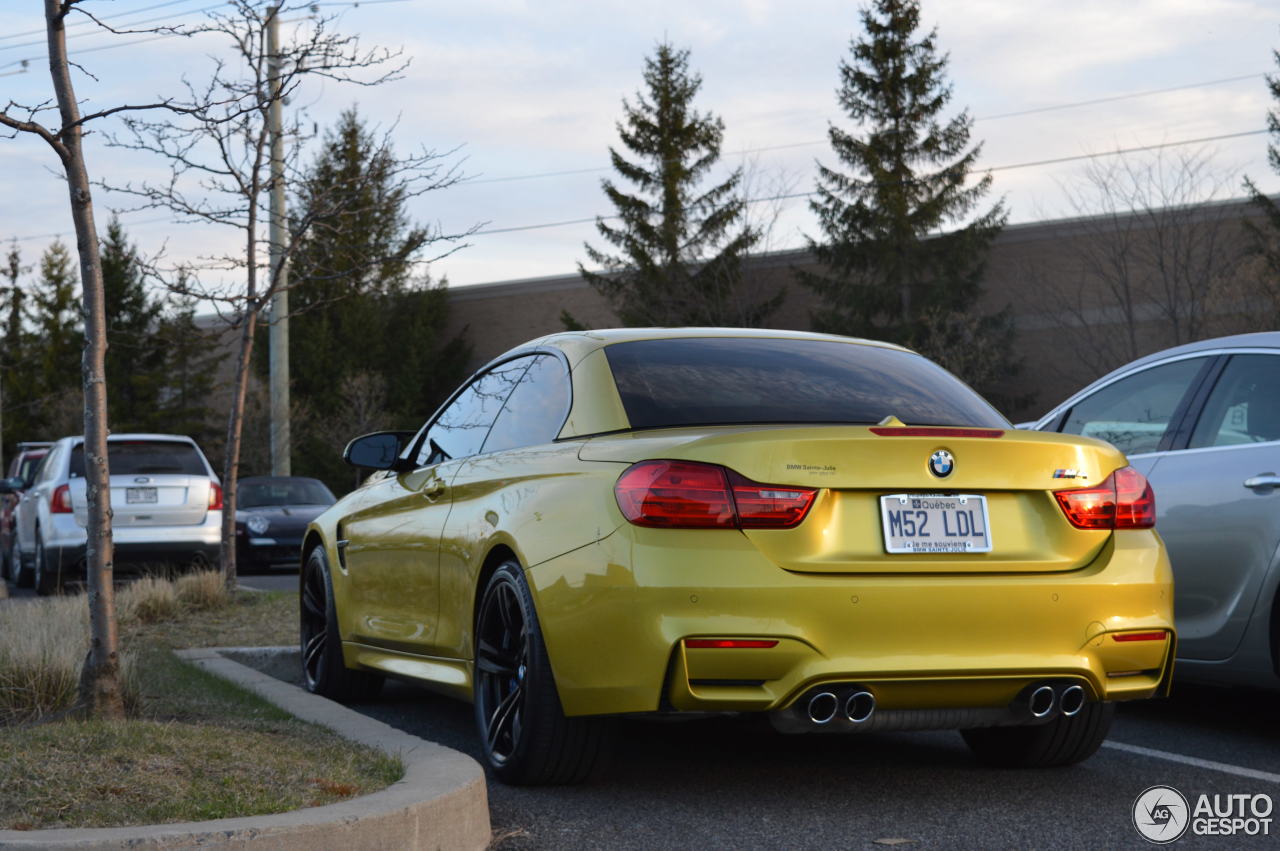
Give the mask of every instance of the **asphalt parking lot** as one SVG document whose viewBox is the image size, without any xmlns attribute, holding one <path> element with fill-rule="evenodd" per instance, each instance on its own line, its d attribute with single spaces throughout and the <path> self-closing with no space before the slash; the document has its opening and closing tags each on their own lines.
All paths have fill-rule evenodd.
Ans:
<svg viewBox="0 0 1280 851">
<path fill-rule="evenodd" d="M 1106 747 L 1087 762 L 1068 770 L 994 771 L 975 762 L 956 733 L 928 733 L 785 737 L 753 719 L 718 719 L 676 723 L 626 721 L 611 771 L 594 783 L 573 788 L 513 788 L 489 782 L 492 820 L 500 848 L 756 849 L 881 847 L 978 848 L 1091 848 L 1148 847 L 1131 822 L 1134 801 L 1149 786 L 1171 785 L 1195 805 L 1198 795 L 1264 794 L 1280 802 L 1280 693 L 1183 685 L 1171 699 L 1123 706 Z M 479 757 L 470 707 L 394 682 L 379 700 L 356 708 L 406 731 Z M 1193 836 L 1190 830 L 1175 846 L 1244 849 L 1278 847 L 1280 811 L 1268 836 Z"/>
<path fill-rule="evenodd" d="M 1108 743 L 1083 765 L 1061 770 L 1005 771 L 978 765 L 955 733 L 924 733 L 841 736 L 782 736 L 756 718 L 722 718 L 680 722 L 624 721 L 614 762 L 601 778 L 580 787 L 514 788 L 490 781 L 489 798 L 497 848 L 742 849 L 888 847 L 969 848 L 1082 848 L 1149 847 L 1132 824 L 1133 805 L 1140 793 L 1157 784 L 1175 788 L 1195 807 L 1199 795 L 1266 795 L 1280 803 L 1280 693 L 1178 684 L 1171 699 L 1122 705 Z M 470 706 L 392 681 L 378 700 L 354 708 L 410 733 L 479 757 Z M 1274 812 L 1269 836 L 1182 836 L 1173 847 L 1243 849 L 1280 847 L 1280 812 Z M 242 585 L 263 590 L 292 590 L 298 581 L 294 572 L 242 577 Z M 8 586 L 17 599 L 32 595 Z"/>
</svg>

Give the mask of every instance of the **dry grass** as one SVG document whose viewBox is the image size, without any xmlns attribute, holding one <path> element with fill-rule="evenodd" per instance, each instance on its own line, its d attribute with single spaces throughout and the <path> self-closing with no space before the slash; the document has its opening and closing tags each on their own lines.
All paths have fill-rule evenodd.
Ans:
<svg viewBox="0 0 1280 851">
<path fill-rule="evenodd" d="M 80 671 L 89 647 L 88 607 L 85 596 L 72 596 L 8 604 L 0 610 L 0 685 L 0 725 L 30 722 L 70 709 L 75 703 Z M 137 689 L 132 653 L 121 653 L 126 705 L 136 705 Z"/>
<path fill-rule="evenodd" d="M 52 695 L 34 703 L 24 697 L 22 711 L 0 717 L 0 829 L 125 825 L 200 820 L 279 812 L 327 803 L 384 788 L 403 774 L 399 761 L 349 743 L 327 730 L 298 721 L 255 695 L 177 659 L 170 647 L 289 644 L 297 641 L 297 594 L 283 592 L 227 595 L 218 581 L 196 576 L 184 584 L 142 580 L 122 588 L 117 595 L 123 646 L 130 661 L 130 721 L 118 723 L 77 720 L 24 724 L 73 703 L 88 628 L 84 596 L 25 601 L 0 607 L 0 678 L 17 647 L 25 654 L 13 668 L 40 674 L 41 692 Z M 16 690 L 0 679 L 0 701 Z"/>
<path fill-rule="evenodd" d="M 154 576 L 145 576 L 124 587 L 115 597 L 119 623 L 126 626 L 136 623 L 152 623 L 175 618 L 181 611 L 178 595 L 174 583 Z"/>
<path fill-rule="evenodd" d="M 193 611 L 221 609 L 231 603 L 231 596 L 228 591 L 221 573 L 213 570 L 204 570 L 182 575 L 175 583 L 176 594 L 179 601 Z"/>
</svg>

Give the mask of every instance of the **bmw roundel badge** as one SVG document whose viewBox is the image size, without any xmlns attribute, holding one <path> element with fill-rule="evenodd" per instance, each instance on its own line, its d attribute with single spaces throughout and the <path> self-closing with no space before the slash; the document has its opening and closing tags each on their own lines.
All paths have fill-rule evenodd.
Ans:
<svg viewBox="0 0 1280 851">
<path fill-rule="evenodd" d="M 954 468 L 954 459 L 951 453 L 943 448 L 934 452 L 929 459 L 929 469 L 936 476 L 940 478 L 944 478 L 950 475 Z"/>
</svg>

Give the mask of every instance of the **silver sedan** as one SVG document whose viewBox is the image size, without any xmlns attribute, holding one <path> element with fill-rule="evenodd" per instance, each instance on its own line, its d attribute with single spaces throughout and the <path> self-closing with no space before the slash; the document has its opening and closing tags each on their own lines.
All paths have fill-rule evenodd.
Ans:
<svg viewBox="0 0 1280 851">
<path fill-rule="evenodd" d="M 1280 689 L 1280 331 L 1212 339 L 1165 350 L 1132 362 L 1095 381 L 1036 422 L 1032 428 L 1096 437 L 1114 443 L 1149 481 L 1156 494 L 1158 531 L 1166 543 L 1175 576 L 1175 616 L 1179 639 L 1177 672 L 1183 679 Z"/>
</svg>

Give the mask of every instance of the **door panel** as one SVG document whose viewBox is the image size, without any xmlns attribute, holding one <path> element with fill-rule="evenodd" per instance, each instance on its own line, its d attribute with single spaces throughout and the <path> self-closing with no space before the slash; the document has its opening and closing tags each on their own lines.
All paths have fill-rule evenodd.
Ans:
<svg viewBox="0 0 1280 851">
<path fill-rule="evenodd" d="M 1159 531 L 1167 545 L 1175 577 L 1175 609 L 1180 639 L 1179 654 L 1186 658 L 1211 660 L 1228 658 L 1236 650 L 1256 606 L 1259 590 L 1280 542 L 1280 488 L 1267 484 L 1268 474 L 1280 473 L 1280 355 L 1243 354 L 1230 357 L 1198 415 L 1188 449 L 1164 454 L 1150 478 L 1156 496 Z"/>
<path fill-rule="evenodd" d="M 1225 659 L 1235 651 L 1251 616 L 1263 578 L 1280 541 L 1280 488 L 1246 489 L 1243 481 L 1263 471 L 1280 472 L 1280 443 L 1216 450 L 1188 450 L 1164 454 L 1148 476 L 1157 500 L 1157 529 L 1166 544 L 1175 577 L 1175 615 L 1179 636 L 1179 656 L 1193 659 Z"/>
<path fill-rule="evenodd" d="M 356 641 L 413 653 L 430 653 L 435 632 L 439 602 L 438 586 L 439 538 L 451 507 L 447 482 L 463 461 L 452 461 L 383 479 L 369 487 L 359 508 L 342 520 L 340 533 L 347 542 L 345 554 L 353 615 L 353 637 Z"/>
</svg>

